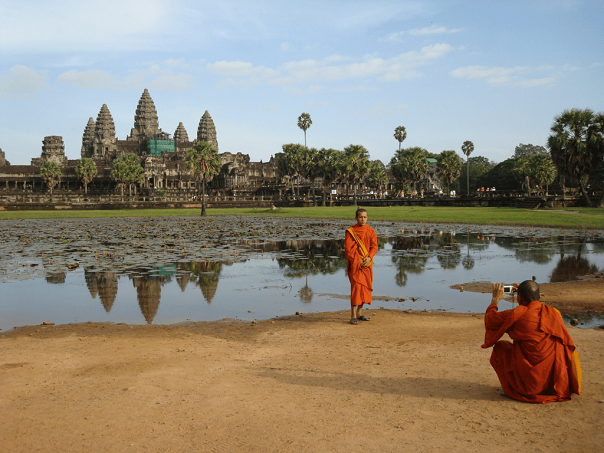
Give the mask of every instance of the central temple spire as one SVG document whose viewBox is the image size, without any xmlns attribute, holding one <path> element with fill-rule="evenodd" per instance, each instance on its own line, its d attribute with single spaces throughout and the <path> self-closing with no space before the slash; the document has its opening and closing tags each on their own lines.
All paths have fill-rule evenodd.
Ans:
<svg viewBox="0 0 604 453">
<path fill-rule="evenodd" d="M 138 140 L 147 138 L 162 131 L 160 130 L 157 112 L 153 101 L 146 87 L 139 101 L 135 114 L 134 128 L 131 129 L 131 134 L 127 138 L 127 140 Z"/>
<path fill-rule="evenodd" d="M 197 140 L 207 142 L 215 146 L 216 151 L 218 151 L 218 145 L 216 131 L 214 123 L 207 109 L 200 120 L 198 128 L 197 136 Z"/>
</svg>

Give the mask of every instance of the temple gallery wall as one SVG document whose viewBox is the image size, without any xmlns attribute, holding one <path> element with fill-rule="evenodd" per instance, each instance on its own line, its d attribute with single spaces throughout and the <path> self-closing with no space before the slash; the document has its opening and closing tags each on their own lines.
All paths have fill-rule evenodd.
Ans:
<svg viewBox="0 0 604 453">
<path fill-rule="evenodd" d="M 108 106 L 103 103 L 96 118 L 89 117 L 82 134 L 81 157 L 94 159 L 98 172 L 87 188 L 89 196 L 107 196 L 118 193 L 117 183 L 111 178 L 110 169 L 112 161 L 126 154 L 136 154 L 144 170 L 144 181 L 134 189 L 137 195 L 151 197 L 158 192 L 183 199 L 194 200 L 197 190 L 195 178 L 186 168 L 185 162 L 186 152 L 198 142 L 209 142 L 220 152 L 215 123 L 207 109 L 200 118 L 196 136 L 192 140 L 181 121 L 171 135 L 160 128 L 157 110 L 148 90 L 144 89 L 135 111 L 133 126 L 125 139 L 116 138 L 115 125 Z M 273 157 L 267 162 L 251 162 L 248 154 L 225 152 L 220 153 L 221 170 L 207 186 L 207 194 L 217 199 L 262 197 L 277 200 L 293 196 L 292 181 L 285 175 L 281 175 Z M 55 162 L 61 169 L 61 179 L 54 191 L 58 194 L 80 194 L 84 188 L 76 173 L 77 160 L 70 160 L 65 155 L 65 146 L 61 136 L 48 136 L 43 138 L 41 157 L 31 158 L 31 165 L 11 165 L 0 148 L 0 195 L 29 193 L 33 195 L 45 193 L 47 188 L 40 174 L 40 167 L 46 162 Z M 329 195 L 334 191 L 339 195 L 351 194 L 351 185 L 341 181 L 332 183 L 326 190 Z M 439 184 L 436 175 L 436 163 L 431 163 L 430 173 L 422 184 L 427 188 Z M 300 188 L 300 197 L 308 197 L 311 192 L 311 180 L 295 181 Z M 395 180 L 388 171 L 389 181 L 380 194 L 372 194 L 375 199 L 393 191 Z M 317 197 L 322 197 L 322 181 L 319 177 L 314 183 Z"/>
</svg>

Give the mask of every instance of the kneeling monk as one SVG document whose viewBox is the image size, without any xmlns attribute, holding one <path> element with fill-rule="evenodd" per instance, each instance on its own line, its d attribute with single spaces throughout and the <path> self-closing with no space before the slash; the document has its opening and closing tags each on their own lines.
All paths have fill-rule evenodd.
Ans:
<svg viewBox="0 0 604 453">
<path fill-rule="evenodd" d="M 503 286 L 500 282 L 493 284 L 493 299 L 485 314 L 485 342 L 481 348 L 493 347 L 490 362 L 498 376 L 505 395 L 516 400 L 534 403 L 544 403 L 570 400 L 572 393 L 580 394 L 581 376 L 580 362 L 573 342 L 563 322 L 560 312 L 555 308 L 539 303 L 539 287 L 536 282 L 528 280 L 513 288 L 516 292 L 519 306 L 511 310 L 498 312 L 497 304 L 503 297 Z M 514 342 L 498 341 L 506 332 Z"/>
<path fill-rule="evenodd" d="M 376 232 L 367 224 L 368 216 L 366 210 L 359 208 L 356 212 L 356 218 L 357 224 L 347 229 L 345 235 L 345 251 L 348 262 L 347 267 L 348 275 L 351 285 L 351 324 L 358 324 L 358 321 L 368 321 L 371 319 L 362 315 L 362 308 L 365 303 L 371 304 L 371 300 L 373 281 L 373 259 L 378 249 Z"/>
</svg>

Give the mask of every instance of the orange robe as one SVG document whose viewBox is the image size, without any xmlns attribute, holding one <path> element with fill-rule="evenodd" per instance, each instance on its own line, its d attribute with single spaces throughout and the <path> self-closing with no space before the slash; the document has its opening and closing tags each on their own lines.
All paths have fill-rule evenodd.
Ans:
<svg viewBox="0 0 604 453">
<path fill-rule="evenodd" d="M 493 347 L 490 362 L 498 376 L 503 390 L 507 396 L 520 401 L 535 403 L 544 403 L 570 400 L 571 393 L 580 394 L 581 373 L 579 361 L 575 346 L 563 322 L 561 315 L 555 308 L 534 301 L 526 306 L 521 305 L 511 310 L 497 312 L 497 303 L 490 304 L 485 315 L 485 343 L 482 348 Z M 514 341 L 498 341 L 504 333 L 508 334 Z"/>
<path fill-rule="evenodd" d="M 361 256 L 358 245 L 349 232 L 345 233 L 345 251 L 348 262 L 347 269 L 349 278 L 351 285 L 351 305 L 371 304 L 371 298 L 373 278 L 373 266 L 368 266 L 360 269 Z M 352 228 L 364 244 L 368 252 L 368 255 L 372 260 L 378 249 L 376 232 L 368 225 L 360 226 L 355 224 Z"/>
</svg>

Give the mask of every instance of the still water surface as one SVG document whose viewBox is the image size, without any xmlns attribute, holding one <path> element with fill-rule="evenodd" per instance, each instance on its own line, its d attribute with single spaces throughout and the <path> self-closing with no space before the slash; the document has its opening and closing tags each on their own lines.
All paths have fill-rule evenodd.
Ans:
<svg viewBox="0 0 604 453">
<path fill-rule="evenodd" d="M 5 331 L 16 326 L 39 324 L 47 320 L 59 324 L 78 322 L 122 322 L 130 324 L 168 324 L 186 321 L 207 321 L 229 318 L 245 320 L 263 319 L 303 312 L 321 312 L 347 309 L 350 289 L 345 271 L 346 261 L 341 240 L 290 240 L 273 242 L 241 243 L 246 252 L 223 261 L 186 259 L 115 270 L 85 266 L 59 272 L 45 270 L 43 260 L 12 263 L 12 271 L 0 277 L 0 329 Z M 538 282 L 568 281 L 604 269 L 604 240 L 576 235 L 527 237 L 519 238 L 501 235 L 488 236 L 472 233 L 456 233 L 428 230 L 407 232 L 398 236 L 379 238 L 380 249 L 374 261 L 374 308 L 483 312 L 490 301 L 490 295 L 452 290 L 451 285 L 476 281 L 518 282 L 535 276 Z M 602 317 L 582 318 L 584 328 L 604 324 Z M 500 309 L 513 308 L 512 303 L 502 301 Z"/>
</svg>

